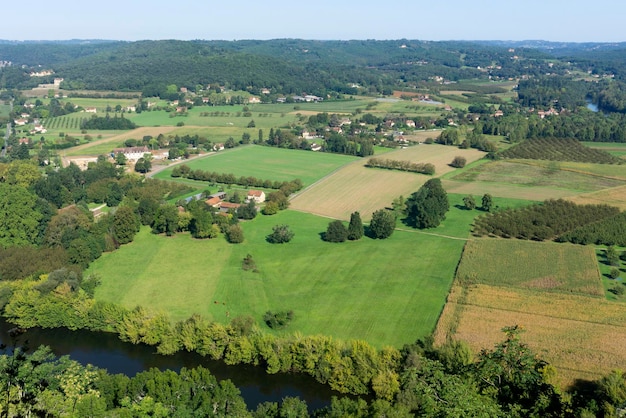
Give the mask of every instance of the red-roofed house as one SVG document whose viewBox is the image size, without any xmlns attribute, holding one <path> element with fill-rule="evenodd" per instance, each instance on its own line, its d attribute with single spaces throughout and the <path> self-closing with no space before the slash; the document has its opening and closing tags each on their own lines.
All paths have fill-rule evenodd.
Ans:
<svg viewBox="0 0 626 418">
<path fill-rule="evenodd" d="M 261 203 L 264 202 L 266 197 L 264 192 L 260 190 L 250 190 L 247 196 L 247 200 L 253 200 L 257 203 Z"/>
</svg>

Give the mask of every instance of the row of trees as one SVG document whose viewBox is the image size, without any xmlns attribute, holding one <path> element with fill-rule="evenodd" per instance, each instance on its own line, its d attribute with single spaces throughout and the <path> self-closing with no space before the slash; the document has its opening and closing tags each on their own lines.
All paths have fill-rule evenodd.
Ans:
<svg viewBox="0 0 626 418">
<path fill-rule="evenodd" d="M 130 130 L 136 128 L 136 125 L 130 120 L 123 117 L 123 115 L 118 117 L 116 113 L 112 119 L 108 113 L 103 117 L 93 116 L 89 119 L 85 120 L 81 123 L 81 129 L 102 130 Z"/>
<path fill-rule="evenodd" d="M 258 179 L 251 176 L 244 176 L 238 177 L 231 173 L 223 173 L 211 172 L 198 169 L 194 170 L 184 164 L 175 166 L 170 175 L 175 178 L 180 177 L 200 181 L 205 181 L 213 183 L 219 183 L 231 185 L 234 184 L 246 187 L 256 187 L 272 189 L 278 189 L 282 190 L 288 195 L 293 193 L 301 189 L 303 185 L 300 179 L 295 179 L 291 181 L 277 181 Z"/>
<path fill-rule="evenodd" d="M 551 384 L 552 368 L 521 341 L 519 327 L 505 328 L 506 338 L 492 349 L 483 351 L 475 357 L 464 343 L 451 341 L 435 349 L 428 340 L 408 345 L 399 350 L 389 347 L 378 350 L 361 341 L 341 342 L 325 336 L 274 336 L 261 333 L 249 318 L 236 317 L 229 326 L 213 323 L 196 316 L 172 325 L 167 317 L 139 308 L 129 311 L 111 304 L 96 302 L 80 290 L 73 291 L 63 284 L 54 292 L 45 294 L 25 284 L 13 287 L 14 292 L 5 309 L 11 320 L 23 327 L 38 325 L 49 327 L 64 326 L 115 331 L 126 341 L 156 345 L 159 353 L 169 353 L 184 349 L 232 364 L 248 364 L 263 366 L 268 373 L 291 372 L 308 374 L 342 393 L 374 395 L 371 403 L 358 399 L 334 399 L 330 407 L 315 414 L 323 417 L 348 416 L 363 417 L 384 415 L 401 417 L 418 416 L 565 416 L 569 414 L 609 414 L 626 399 L 626 378 L 618 371 L 594 383 L 592 395 L 587 392 L 563 395 Z M 0 402 L 0 408 L 11 408 L 14 414 L 39 412 L 84 416 L 130 408 L 138 415 L 169 416 L 210 415 L 216 411 L 228 416 L 308 416 L 304 403 L 294 400 L 284 401 L 282 405 L 262 404 L 250 415 L 230 382 L 216 382 L 205 369 L 181 370 L 180 374 L 153 370 L 139 374 L 134 378 L 96 373 L 89 367 L 84 369 L 66 358 L 56 361 L 43 350 L 30 357 L 18 350 L 11 356 L 0 356 L 0 392 L 9 402 Z M 283 415 L 279 412 L 294 411 L 301 411 L 295 415 Z"/>
<path fill-rule="evenodd" d="M 330 222 L 324 235 L 324 240 L 330 242 L 345 242 L 346 240 L 355 241 L 361 239 L 364 234 L 364 227 L 359 212 L 352 212 L 347 229 L 341 220 L 337 220 Z"/>
<path fill-rule="evenodd" d="M 395 160 L 379 158 L 369 158 L 366 164 L 367 167 L 380 168 L 403 171 L 420 173 L 422 174 L 433 175 L 435 172 L 435 166 L 430 163 L 415 163 L 408 161 Z"/>
</svg>

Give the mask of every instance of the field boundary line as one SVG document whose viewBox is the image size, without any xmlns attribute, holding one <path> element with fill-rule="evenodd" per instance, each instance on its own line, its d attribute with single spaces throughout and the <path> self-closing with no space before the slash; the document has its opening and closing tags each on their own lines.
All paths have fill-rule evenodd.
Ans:
<svg viewBox="0 0 626 418">
<path fill-rule="evenodd" d="M 459 305 L 471 306 L 479 308 L 492 309 L 490 310 L 509 312 L 518 313 L 546 318 L 556 319 L 580 323 L 600 325 L 622 329 L 624 328 L 618 325 L 590 320 L 574 319 L 573 318 L 550 315 L 533 312 L 525 311 L 514 309 L 508 309 L 485 305 L 483 304 L 466 302 L 462 303 L 455 301 L 453 303 Z M 577 296 L 586 297 L 583 295 L 579 295 Z M 589 297 L 593 299 L 593 296 L 586 296 Z"/>
<path fill-rule="evenodd" d="M 471 238 L 467 238 L 455 237 L 447 235 L 429 232 L 427 232 L 419 230 L 414 230 L 402 228 L 393 228 L 396 230 L 407 232 L 416 233 L 433 236 L 450 239 L 457 240 L 466 241 L 466 242 L 471 240 Z"/>
<path fill-rule="evenodd" d="M 344 168 L 350 165 L 355 164 L 362 161 L 362 158 L 355 161 L 347 163 L 335 169 L 326 175 L 309 185 L 295 193 L 289 196 L 288 200 L 290 201 L 294 199 L 314 186 L 330 177 Z M 314 213 L 307 211 L 301 211 L 299 212 L 308 213 Z"/>
</svg>

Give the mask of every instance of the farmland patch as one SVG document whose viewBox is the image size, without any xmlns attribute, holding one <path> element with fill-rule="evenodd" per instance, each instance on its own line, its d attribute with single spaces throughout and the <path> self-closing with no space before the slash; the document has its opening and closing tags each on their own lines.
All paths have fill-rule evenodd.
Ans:
<svg viewBox="0 0 626 418">
<path fill-rule="evenodd" d="M 570 385 L 577 379 L 596 379 L 614 369 L 621 368 L 626 361 L 626 355 L 622 349 L 626 341 L 626 311 L 621 304 L 610 302 L 604 299 L 579 295 L 545 292 L 529 289 L 518 289 L 480 284 L 467 287 L 453 286 L 435 333 L 435 342 L 440 345 L 449 337 L 466 341 L 477 354 L 482 349 L 489 349 L 503 338 L 502 328 L 513 325 L 520 325 L 526 332 L 522 334 L 522 340 L 543 358 L 556 367 L 558 374 L 557 379 L 562 386 Z"/>
<path fill-rule="evenodd" d="M 359 211 L 364 219 L 369 219 L 372 212 L 390 205 L 393 199 L 401 195 L 406 197 L 417 190 L 431 177 L 419 174 L 371 169 L 365 167 L 366 160 L 360 160 L 344 167 L 298 194 L 292 201 L 291 207 L 296 210 L 313 213 L 323 216 L 340 219 L 348 219 L 351 212 Z M 435 165 L 435 176 L 455 170 L 448 165 L 456 155 L 463 155 L 469 162 L 482 158 L 483 153 L 476 150 L 460 150 L 456 148 L 433 144 L 415 146 L 385 154 L 385 158 L 409 161 L 419 163 L 430 163 Z"/>
</svg>

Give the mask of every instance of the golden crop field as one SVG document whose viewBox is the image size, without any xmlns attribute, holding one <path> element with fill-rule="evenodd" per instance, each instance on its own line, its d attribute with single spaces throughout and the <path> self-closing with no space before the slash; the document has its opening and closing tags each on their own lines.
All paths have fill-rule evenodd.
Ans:
<svg viewBox="0 0 626 418">
<path fill-rule="evenodd" d="M 418 190 L 431 176 L 405 172 L 369 168 L 365 167 L 366 158 L 347 165 L 316 183 L 299 194 L 291 201 L 291 208 L 297 210 L 337 219 L 349 219 L 350 214 L 355 211 L 359 211 L 364 220 L 369 220 L 373 211 L 390 206 L 393 199 L 401 195 L 405 197 Z M 456 155 L 464 156 L 469 163 L 482 157 L 484 153 L 473 149 L 465 150 L 435 144 L 414 146 L 384 154 L 384 158 L 396 160 L 405 160 L 422 163 L 431 163 L 435 165 L 436 176 L 444 174 L 455 169 L 448 165 Z"/>
<path fill-rule="evenodd" d="M 578 379 L 596 379 L 614 369 L 621 368 L 626 361 L 626 352 L 622 349 L 626 343 L 626 310 L 623 305 L 598 298 L 569 294 L 544 292 L 526 289 L 516 289 L 478 284 L 463 289 L 456 283 L 450 294 L 434 335 L 436 344 L 441 344 L 449 337 L 467 342 L 477 354 L 481 349 L 489 349 L 504 338 L 501 328 L 517 324 L 527 331 L 521 337 L 537 354 L 556 367 L 558 373 L 557 380 L 563 386 L 568 386 Z"/>
<path fill-rule="evenodd" d="M 607 204 L 618 207 L 622 210 L 626 210 L 626 185 L 605 190 L 570 197 L 567 199 L 579 204 Z"/>
</svg>

